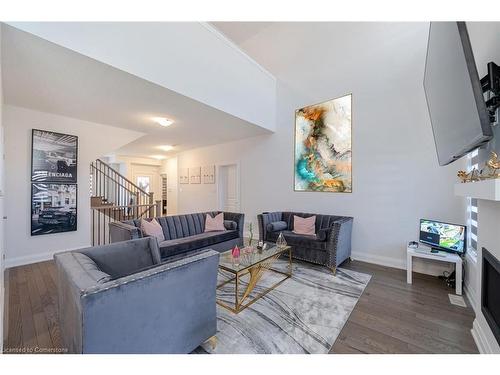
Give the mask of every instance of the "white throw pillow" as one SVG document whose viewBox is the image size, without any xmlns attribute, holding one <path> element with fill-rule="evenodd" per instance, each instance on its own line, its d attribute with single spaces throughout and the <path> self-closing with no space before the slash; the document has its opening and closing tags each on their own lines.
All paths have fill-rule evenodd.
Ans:
<svg viewBox="0 0 500 375">
<path fill-rule="evenodd" d="M 306 235 L 315 235 L 315 225 L 316 217 L 315 215 L 307 218 L 304 218 L 294 215 L 294 228 L 293 232 L 297 234 Z"/>
<path fill-rule="evenodd" d="M 223 213 L 220 213 L 213 218 L 208 214 L 206 215 L 205 228 L 204 232 L 219 231 L 225 231 L 226 229 L 224 225 L 224 218 Z"/>
<path fill-rule="evenodd" d="M 157 238 L 159 242 L 164 241 L 165 239 L 162 227 L 161 226 L 156 220 L 157 219 L 153 219 L 149 222 L 143 219 L 141 219 L 141 230 L 145 236 L 152 236 Z"/>
</svg>

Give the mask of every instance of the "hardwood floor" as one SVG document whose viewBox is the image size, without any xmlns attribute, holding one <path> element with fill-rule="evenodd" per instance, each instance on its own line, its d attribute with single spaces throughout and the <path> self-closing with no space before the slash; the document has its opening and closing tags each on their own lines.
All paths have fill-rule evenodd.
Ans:
<svg viewBox="0 0 500 375">
<path fill-rule="evenodd" d="M 447 294 L 455 291 L 447 287 L 436 277 L 414 273 L 413 284 L 406 284 L 406 271 L 360 262 L 354 261 L 342 266 L 353 270 L 371 274 L 372 278 L 332 348 L 331 353 L 479 353 L 470 332 L 474 318 L 474 313 L 469 303 L 467 308 L 451 305 Z"/>
<path fill-rule="evenodd" d="M 470 332 L 474 315 L 470 307 L 465 308 L 450 305 L 447 294 L 454 292 L 435 277 L 415 273 L 413 285 L 407 285 L 405 271 L 354 261 L 342 267 L 374 275 L 332 348 L 331 353 L 478 353 L 477 349 Z M 62 347 L 59 332 L 57 312 L 56 275 L 54 262 L 50 261 L 9 269 L 6 273 L 7 298 L 6 303 L 6 327 L 8 334 L 4 347 L 4 352 L 16 352 L 16 348 L 24 348 L 24 352 L 56 352 Z"/>
</svg>

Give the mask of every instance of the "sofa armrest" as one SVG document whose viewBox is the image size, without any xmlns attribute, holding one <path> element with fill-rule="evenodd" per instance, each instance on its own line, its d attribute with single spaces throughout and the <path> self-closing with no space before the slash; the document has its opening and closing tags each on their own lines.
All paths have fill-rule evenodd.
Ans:
<svg viewBox="0 0 500 375">
<path fill-rule="evenodd" d="M 339 265 L 344 261 L 351 256 L 351 241 L 353 218 L 351 217 L 342 217 L 334 222 L 329 233 L 327 238 L 329 254 L 328 260 L 328 267 L 335 267 Z"/>
<path fill-rule="evenodd" d="M 206 250 L 176 261 L 163 264 L 136 274 L 128 276 L 89 288 L 82 294 L 83 322 L 83 342 L 82 349 L 83 353 L 189 353 L 211 336 L 215 335 L 217 327 L 216 312 L 216 288 L 219 253 L 212 250 Z"/>
<path fill-rule="evenodd" d="M 268 224 L 282 220 L 282 213 L 280 212 L 268 212 L 257 215 L 259 228 L 259 240 L 262 241 L 268 241 L 267 234 L 268 233 L 267 228 Z"/>
<path fill-rule="evenodd" d="M 243 238 L 244 226 L 244 214 L 241 213 L 223 212 L 224 216 L 224 219 L 227 220 L 233 221 L 237 223 L 237 228 L 239 235 L 240 238 Z"/>
<path fill-rule="evenodd" d="M 134 226 L 117 221 L 118 222 L 113 222 L 109 223 L 110 239 L 112 243 L 117 242 L 125 241 L 133 239 L 142 238 L 142 231 L 138 228 Z"/>
</svg>

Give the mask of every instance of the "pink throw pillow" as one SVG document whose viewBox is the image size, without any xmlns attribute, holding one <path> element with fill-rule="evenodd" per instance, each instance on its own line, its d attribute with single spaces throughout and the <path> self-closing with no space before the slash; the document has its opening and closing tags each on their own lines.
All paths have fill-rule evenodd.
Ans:
<svg viewBox="0 0 500 375">
<path fill-rule="evenodd" d="M 316 216 L 312 216 L 307 218 L 304 218 L 294 215 L 294 228 L 293 233 L 304 235 L 315 235 L 315 226 Z"/>
<path fill-rule="evenodd" d="M 224 226 L 224 218 L 223 213 L 220 213 L 213 218 L 208 214 L 206 215 L 205 228 L 204 232 L 219 231 L 224 231 L 226 230 Z"/>
<path fill-rule="evenodd" d="M 141 230 L 143 233 L 143 235 L 156 237 L 160 242 L 165 240 L 164 234 L 161 225 L 155 220 L 157 219 L 153 219 L 149 222 L 143 219 L 141 219 Z"/>
</svg>

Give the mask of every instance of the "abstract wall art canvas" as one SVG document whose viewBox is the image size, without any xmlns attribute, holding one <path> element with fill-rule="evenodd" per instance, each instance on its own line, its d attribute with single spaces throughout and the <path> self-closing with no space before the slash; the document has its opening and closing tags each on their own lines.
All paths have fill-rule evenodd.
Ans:
<svg viewBox="0 0 500 375">
<path fill-rule="evenodd" d="M 336 192 L 351 193 L 352 189 L 351 116 L 352 95 L 345 96 L 327 101 L 319 104 L 312 105 L 296 110 L 295 117 L 295 191 Z"/>
</svg>

